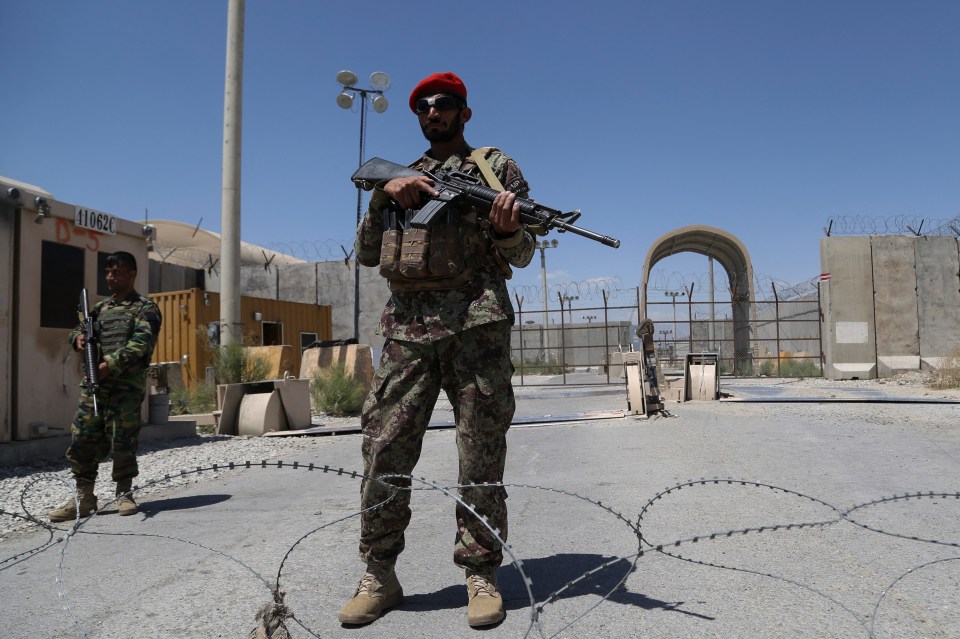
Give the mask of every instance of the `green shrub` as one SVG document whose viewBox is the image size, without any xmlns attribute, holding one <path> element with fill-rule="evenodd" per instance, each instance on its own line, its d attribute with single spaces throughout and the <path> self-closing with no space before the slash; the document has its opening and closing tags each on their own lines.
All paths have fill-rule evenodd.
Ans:
<svg viewBox="0 0 960 639">
<path fill-rule="evenodd" d="M 786 377 L 796 377 L 800 378 L 815 377 L 822 377 L 822 371 L 816 361 L 808 359 L 799 360 L 789 359 L 781 362 L 781 376 Z"/>
<path fill-rule="evenodd" d="M 195 414 L 212 412 L 216 406 L 215 388 L 205 384 L 198 384 L 193 390 L 183 387 L 177 387 L 170 395 L 170 414 L 174 415 Z"/>
<path fill-rule="evenodd" d="M 814 360 L 784 358 L 780 360 L 779 377 L 792 377 L 796 378 L 819 377 L 823 376 L 820 368 Z M 759 374 L 767 376 L 778 376 L 777 363 L 776 359 L 769 359 L 763 361 L 759 368 Z"/>
<path fill-rule="evenodd" d="M 236 343 L 225 345 L 211 349 L 211 364 L 214 369 L 217 383 L 226 384 L 261 381 L 268 378 L 270 370 L 270 363 L 261 356 L 253 354 L 241 344 Z"/>
<path fill-rule="evenodd" d="M 327 368 L 315 371 L 310 382 L 310 391 L 311 399 L 314 409 L 333 416 L 359 415 L 364 399 L 364 391 L 362 383 L 347 374 L 344 364 L 337 363 Z"/>
<path fill-rule="evenodd" d="M 953 350 L 943 359 L 939 368 L 933 370 L 928 384 L 933 388 L 938 389 L 949 389 L 960 388 L 960 348 Z"/>
</svg>

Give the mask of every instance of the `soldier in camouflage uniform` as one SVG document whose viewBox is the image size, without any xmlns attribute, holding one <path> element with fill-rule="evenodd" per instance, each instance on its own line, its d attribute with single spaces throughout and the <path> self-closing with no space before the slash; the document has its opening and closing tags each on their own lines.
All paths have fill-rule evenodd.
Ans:
<svg viewBox="0 0 960 639">
<path fill-rule="evenodd" d="M 99 415 L 93 416 L 93 399 L 87 389 L 82 392 L 72 429 L 72 443 L 66 454 L 77 485 L 79 512 L 73 498 L 48 514 L 52 522 L 71 520 L 88 515 L 98 508 L 94 489 L 99 464 L 112 452 L 113 461 L 112 479 L 117 483 L 116 493 L 120 515 L 131 515 L 137 513 L 137 506 L 131 495 L 132 481 L 138 474 L 137 456 L 138 437 L 141 426 L 141 408 L 145 393 L 146 374 L 162 321 L 161 314 L 155 303 L 133 289 L 138 267 L 134 256 L 126 252 L 117 252 L 107 257 L 105 269 L 106 282 L 112 295 L 96 304 L 90 313 L 95 319 L 99 341 L 100 358 L 98 370 L 99 388 L 96 395 Z M 82 351 L 85 340 L 82 323 L 70 333 L 69 342 L 75 350 Z"/>
<path fill-rule="evenodd" d="M 471 117 L 462 80 L 452 73 L 437 73 L 422 80 L 411 93 L 410 103 L 431 149 L 410 167 L 430 171 L 452 169 L 483 177 L 483 182 L 500 191 L 488 215 L 464 205 L 443 223 L 432 226 L 425 263 L 417 263 L 416 242 L 423 239 L 407 229 L 396 231 L 391 216 L 381 212 L 393 201 L 397 211 L 418 208 L 428 197 L 438 195 L 429 176 L 400 178 L 376 186 L 358 233 L 355 249 L 360 264 L 379 267 L 393 292 L 381 316 L 379 331 L 385 338 L 382 357 L 362 412 L 364 479 L 361 491 L 362 516 L 359 554 L 368 567 L 353 597 L 339 613 L 344 624 L 366 624 L 402 601 L 402 591 L 393 567 L 404 546 L 404 531 L 410 520 L 410 480 L 373 480 L 382 474 L 411 474 L 420 455 L 422 440 L 439 392 L 443 390 L 452 404 L 457 427 L 460 484 L 502 483 L 507 446 L 505 437 L 515 411 L 510 353 L 510 331 L 515 317 L 505 282 L 513 267 L 527 266 L 536 248 L 531 233 L 520 224 L 516 196 L 527 196 L 528 185 L 514 161 L 496 148 L 470 148 L 464 138 L 464 125 Z M 505 617 L 494 574 L 502 561 L 501 544 L 472 514 L 457 506 L 454 562 L 466 570 L 469 625 L 483 626 L 497 623 Z M 505 539 L 507 535 L 506 490 L 500 486 L 461 489 L 461 496 Z"/>
</svg>

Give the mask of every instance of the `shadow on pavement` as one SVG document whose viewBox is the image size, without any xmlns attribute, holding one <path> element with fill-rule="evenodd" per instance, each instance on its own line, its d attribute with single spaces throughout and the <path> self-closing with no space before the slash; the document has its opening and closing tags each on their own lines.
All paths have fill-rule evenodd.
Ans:
<svg viewBox="0 0 960 639">
<path fill-rule="evenodd" d="M 201 495 L 154 500 L 138 503 L 138 508 L 139 512 L 149 518 L 165 511 L 183 510 L 208 506 L 223 502 L 230 499 L 233 495 L 225 494 L 211 494 L 207 495 Z"/>
<path fill-rule="evenodd" d="M 578 582 L 557 595 L 556 600 L 560 600 L 592 595 L 603 597 L 613 603 L 650 610 L 655 609 L 670 610 L 708 620 L 714 618 L 682 609 L 683 601 L 667 602 L 626 590 L 625 576 L 635 570 L 630 560 L 618 559 L 606 569 Z M 524 571 L 531 580 L 534 598 L 539 602 L 586 573 L 616 558 L 596 554 L 564 553 L 546 557 L 523 560 Z M 466 607 L 466 589 L 464 584 L 457 584 L 429 593 L 406 595 L 402 607 L 435 610 Z M 520 573 L 510 565 L 498 569 L 498 582 L 506 610 L 521 610 L 529 607 L 529 596 Z"/>
</svg>

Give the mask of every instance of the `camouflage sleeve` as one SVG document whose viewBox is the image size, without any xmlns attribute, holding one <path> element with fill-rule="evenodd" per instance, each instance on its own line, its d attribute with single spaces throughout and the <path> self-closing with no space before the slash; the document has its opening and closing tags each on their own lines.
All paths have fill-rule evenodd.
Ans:
<svg viewBox="0 0 960 639">
<path fill-rule="evenodd" d="M 104 354 L 103 361 L 107 364 L 111 376 L 115 376 L 136 365 L 144 366 L 151 358 L 157 339 L 162 321 L 161 313 L 155 303 L 149 302 L 142 307 L 135 320 L 134 329 L 131 337 L 122 347 L 111 353 Z"/>
<path fill-rule="evenodd" d="M 382 239 L 382 235 L 384 231 L 381 210 L 388 202 L 389 198 L 380 187 L 374 189 L 366 212 L 357 231 L 354 249 L 358 262 L 366 267 L 374 267 L 379 265 Z"/>
<path fill-rule="evenodd" d="M 535 251 L 535 241 L 532 234 L 524 226 L 513 235 L 507 238 L 493 238 L 493 244 L 504 258 L 513 266 L 520 268 L 527 266 L 531 261 Z M 498 179 L 506 190 L 514 191 L 520 197 L 529 198 L 529 186 L 515 161 L 501 151 L 494 149 L 487 159 Z"/>
<path fill-rule="evenodd" d="M 81 321 L 70 333 L 68 337 L 68 342 L 73 350 L 77 351 L 76 345 L 76 341 L 78 336 L 83 333 L 84 329 L 83 323 Z"/>
<path fill-rule="evenodd" d="M 71 332 L 68 337 L 68 341 L 72 349 L 78 352 L 80 351 L 76 347 L 76 340 L 78 336 L 84 333 L 85 329 L 83 322 L 83 317 L 82 312 L 78 311 L 77 315 L 79 321 L 77 325 Z M 91 310 L 91 314 L 95 317 L 105 300 L 101 300 L 100 302 L 96 303 Z"/>
</svg>

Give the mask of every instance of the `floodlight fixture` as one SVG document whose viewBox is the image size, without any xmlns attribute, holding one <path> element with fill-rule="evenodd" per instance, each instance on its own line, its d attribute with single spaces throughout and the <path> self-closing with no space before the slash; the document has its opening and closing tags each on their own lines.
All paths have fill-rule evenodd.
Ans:
<svg viewBox="0 0 960 639">
<path fill-rule="evenodd" d="M 376 89 L 385 90 L 390 87 L 390 77 L 385 72 L 377 71 L 370 75 L 370 85 Z"/>
<path fill-rule="evenodd" d="M 376 113 L 382 113 L 386 111 L 389 105 L 387 99 L 382 95 L 377 95 L 371 100 L 373 108 Z"/>
<path fill-rule="evenodd" d="M 350 93 L 346 91 L 342 91 L 336 98 L 336 102 L 341 108 L 345 109 L 349 109 L 352 107 L 354 100 L 354 94 Z"/>
<path fill-rule="evenodd" d="M 351 86 L 355 85 L 358 81 L 358 76 L 353 72 L 349 70 L 341 70 L 336 77 L 337 82 L 342 85 L 347 86 Z"/>
</svg>

